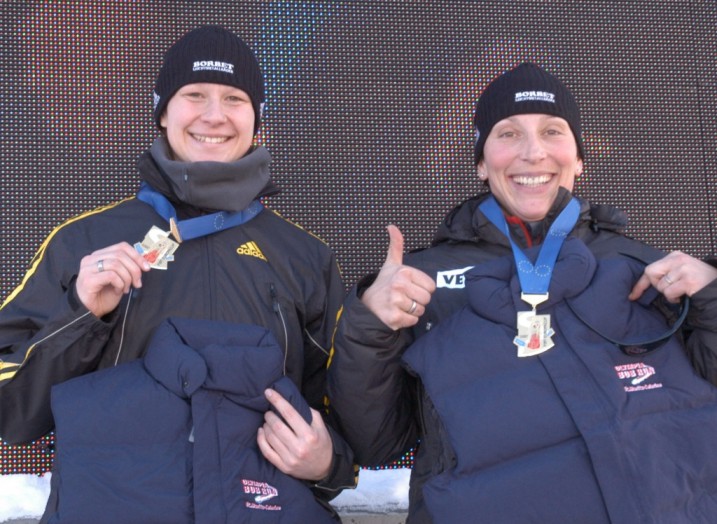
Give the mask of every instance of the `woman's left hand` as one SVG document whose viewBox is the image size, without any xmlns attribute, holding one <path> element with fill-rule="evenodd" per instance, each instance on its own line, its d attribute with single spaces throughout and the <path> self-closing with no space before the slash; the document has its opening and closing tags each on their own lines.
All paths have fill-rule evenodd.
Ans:
<svg viewBox="0 0 717 524">
<path fill-rule="evenodd" d="M 265 424 L 258 430 L 257 441 L 263 456 L 282 472 L 298 479 L 318 481 L 324 478 L 329 474 L 333 458 L 333 443 L 321 415 L 315 410 L 311 408 L 312 420 L 310 426 L 293 406 L 276 391 L 270 389 L 265 392 L 266 397 L 282 417 L 270 410 L 265 413 Z"/>
<path fill-rule="evenodd" d="M 717 268 L 682 252 L 676 251 L 670 253 L 663 258 L 647 266 L 643 274 L 633 288 L 628 298 L 636 301 L 651 285 L 661 292 L 669 302 L 677 303 L 683 295 L 692 296 L 717 278 Z"/>
</svg>

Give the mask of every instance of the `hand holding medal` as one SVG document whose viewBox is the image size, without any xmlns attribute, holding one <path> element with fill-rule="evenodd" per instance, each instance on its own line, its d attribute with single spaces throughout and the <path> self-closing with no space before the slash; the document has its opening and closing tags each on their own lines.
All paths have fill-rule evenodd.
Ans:
<svg viewBox="0 0 717 524">
<path fill-rule="evenodd" d="M 168 263 L 172 260 L 178 244 L 169 238 L 169 233 L 163 231 L 154 225 L 142 241 L 133 247 L 125 241 L 96 251 L 82 258 L 76 282 L 77 296 L 84 306 L 97 317 L 102 317 L 116 308 L 124 294 L 129 293 L 130 288 L 142 288 L 141 274 L 152 269 L 166 269 Z"/>
<path fill-rule="evenodd" d="M 96 251 L 82 258 L 75 286 L 77 295 L 82 304 L 97 317 L 102 317 L 116 308 L 123 295 L 129 292 L 132 287 L 138 288 L 142 287 L 141 274 L 150 270 L 150 264 L 130 245 L 125 241 Z"/>
</svg>

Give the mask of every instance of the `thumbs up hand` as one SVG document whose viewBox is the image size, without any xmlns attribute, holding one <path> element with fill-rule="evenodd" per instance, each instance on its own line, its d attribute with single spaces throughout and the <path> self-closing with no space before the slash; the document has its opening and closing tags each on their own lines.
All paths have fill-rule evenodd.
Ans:
<svg viewBox="0 0 717 524">
<path fill-rule="evenodd" d="M 435 282 L 430 276 L 415 268 L 403 265 L 403 257 L 404 241 L 402 233 L 395 225 L 389 225 L 387 229 L 389 234 L 389 245 L 386 259 L 373 284 L 365 290 L 361 300 L 383 323 L 394 330 L 415 325 L 427 306 L 435 289 Z"/>
</svg>

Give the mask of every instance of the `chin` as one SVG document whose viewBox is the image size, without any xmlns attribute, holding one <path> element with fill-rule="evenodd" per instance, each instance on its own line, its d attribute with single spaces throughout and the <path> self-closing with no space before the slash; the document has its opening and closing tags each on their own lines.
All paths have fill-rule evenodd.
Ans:
<svg viewBox="0 0 717 524">
<path fill-rule="evenodd" d="M 528 212 L 522 213 L 517 213 L 517 216 L 525 222 L 537 222 L 543 220 L 546 216 L 549 210 L 549 207 L 544 210 L 532 210 Z"/>
</svg>

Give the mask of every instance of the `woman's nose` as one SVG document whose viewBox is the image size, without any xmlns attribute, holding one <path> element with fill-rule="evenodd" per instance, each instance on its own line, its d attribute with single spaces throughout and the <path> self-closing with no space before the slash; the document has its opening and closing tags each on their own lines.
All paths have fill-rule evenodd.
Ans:
<svg viewBox="0 0 717 524">
<path fill-rule="evenodd" d="M 534 161 L 544 158 L 546 153 L 545 148 L 540 136 L 533 133 L 527 133 L 524 138 L 522 152 L 525 160 Z"/>
<path fill-rule="evenodd" d="M 203 119 L 209 122 L 222 122 L 226 120 L 226 116 L 220 102 L 221 101 L 209 99 L 206 104 L 202 116 Z"/>
</svg>

